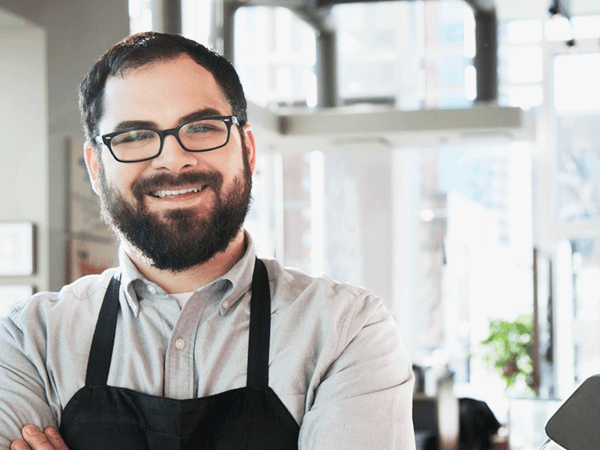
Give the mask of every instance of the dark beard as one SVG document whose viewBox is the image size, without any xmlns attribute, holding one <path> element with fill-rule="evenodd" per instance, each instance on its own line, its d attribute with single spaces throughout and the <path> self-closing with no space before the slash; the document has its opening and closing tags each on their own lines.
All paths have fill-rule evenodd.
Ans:
<svg viewBox="0 0 600 450">
<path fill-rule="evenodd" d="M 161 270 L 169 270 L 177 272 L 205 263 L 219 253 L 224 251 L 240 231 L 250 207 L 252 178 L 247 155 L 243 152 L 244 168 L 243 173 L 236 176 L 228 192 L 222 194 L 222 175 L 215 171 L 203 173 L 187 173 L 177 176 L 165 173 L 134 182 L 132 186 L 132 191 L 137 204 L 131 204 L 124 199 L 121 193 L 107 185 L 106 179 L 102 166 L 99 174 L 101 189 L 102 218 L 121 240 L 127 241 L 150 265 Z M 207 212 L 207 217 L 199 218 L 196 209 L 175 209 L 159 214 L 147 211 L 143 198 L 150 192 L 165 189 L 173 189 L 187 185 L 207 185 L 205 190 L 212 190 L 214 201 L 213 209 Z"/>
</svg>

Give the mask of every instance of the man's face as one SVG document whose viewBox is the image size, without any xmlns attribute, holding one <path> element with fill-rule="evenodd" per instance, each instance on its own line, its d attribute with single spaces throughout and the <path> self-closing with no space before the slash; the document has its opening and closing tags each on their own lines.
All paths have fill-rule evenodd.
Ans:
<svg viewBox="0 0 600 450">
<path fill-rule="evenodd" d="M 246 126 L 243 137 L 236 125 L 232 127 L 229 143 L 224 147 L 209 152 L 195 153 L 185 151 L 173 136 L 165 137 L 162 154 L 152 160 L 135 163 L 118 163 L 104 147 L 98 157 L 91 144 L 86 143 L 86 160 L 94 190 L 100 194 L 104 218 L 114 231 L 132 247 L 143 261 L 157 268 L 179 271 L 207 261 L 217 253 L 225 250 L 232 239 L 238 236 L 249 205 L 251 178 L 255 161 L 255 151 L 252 131 Z M 99 125 L 101 135 L 120 129 L 145 127 L 161 129 L 173 128 L 199 115 L 212 116 L 231 115 L 231 110 L 212 75 L 187 56 L 126 71 L 123 75 L 108 78 L 103 101 L 104 113 Z"/>
</svg>

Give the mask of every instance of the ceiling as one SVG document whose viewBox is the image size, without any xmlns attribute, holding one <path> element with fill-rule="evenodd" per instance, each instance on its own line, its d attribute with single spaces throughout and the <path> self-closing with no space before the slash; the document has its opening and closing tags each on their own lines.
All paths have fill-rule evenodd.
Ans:
<svg viewBox="0 0 600 450">
<path fill-rule="evenodd" d="M 456 144 L 468 142 L 473 144 L 526 141 L 534 141 L 536 132 L 534 113 L 516 108 L 482 104 L 469 109 L 403 111 L 374 107 L 358 107 L 333 108 L 317 111 L 294 112 L 273 111 L 249 102 L 248 113 L 260 144 L 261 148 L 282 153 L 304 152 L 310 149 L 329 151 L 356 149 L 362 151 L 414 147 L 424 148 L 432 146 Z"/>
<path fill-rule="evenodd" d="M 549 8 L 553 0 L 464 0 L 468 3 L 474 3 L 479 5 L 494 4 L 499 21 L 523 19 L 530 19 L 547 17 Z M 321 3 L 326 4 L 335 2 L 337 0 L 232 0 L 244 6 L 262 5 L 275 6 L 284 6 L 296 10 L 300 9 L 309 4 L 317 4 Z M 600 14 L 600 0 L 560 0 L 563 4 L 568 5 L 571 15 Z M 360 0 L 363 1 L 375 1 L 373 0 Z"/>
</svg>

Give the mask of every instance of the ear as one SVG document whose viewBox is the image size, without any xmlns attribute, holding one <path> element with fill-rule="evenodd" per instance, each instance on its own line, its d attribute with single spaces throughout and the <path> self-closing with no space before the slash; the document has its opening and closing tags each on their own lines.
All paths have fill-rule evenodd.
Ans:
<svg viewBox="0 0 600 450">
<path fill-rule="evenodd" d="M 255 138 L 252 130 L 250 125 L 243 125 L 244 135 L 243 133 L 246 150 L 248 154 L 248 159 L 250 166 L 252 174 L 254 174 L 256 163 L 256 147 Z"/>
<path fill-rule="evenodd" d="M 84 156 L 86 165 L 91 182 L 92 188 L 96 194 L 100 195 L 99 167 L 101 163 L 98 159 L 98 157 L 95 144 L 91 141 L 87 140 L 84 144 Z"/>
</svg>

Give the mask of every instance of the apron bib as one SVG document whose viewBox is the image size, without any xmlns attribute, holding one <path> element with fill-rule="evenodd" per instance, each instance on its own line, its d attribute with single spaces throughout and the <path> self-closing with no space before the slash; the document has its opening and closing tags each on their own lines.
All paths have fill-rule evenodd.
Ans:
<svg viewBox="0 0 600 450">
<path fill-rule="evenodd" d="M 248 358 L 247 386 L 203 398 L 180 400 L 150 395 L 123 388 L 108 386 L 107 381 L 111 361 L 119 303 L 120 280 L 112 278 L 102 304 L 91 347 L 84 387 L 77 392 L 64 408 L 60 429 L 60 433 L 70 450 L 168 450 L 172 449 L 275 450 L 297 449 L 298 443 L 299 427 L 294 418 L 268 384 L 268 366 L 270 331 L 270 296 L 267 271 L 263 262 L 257 258 L 252 281 Z"/>
</svg>

